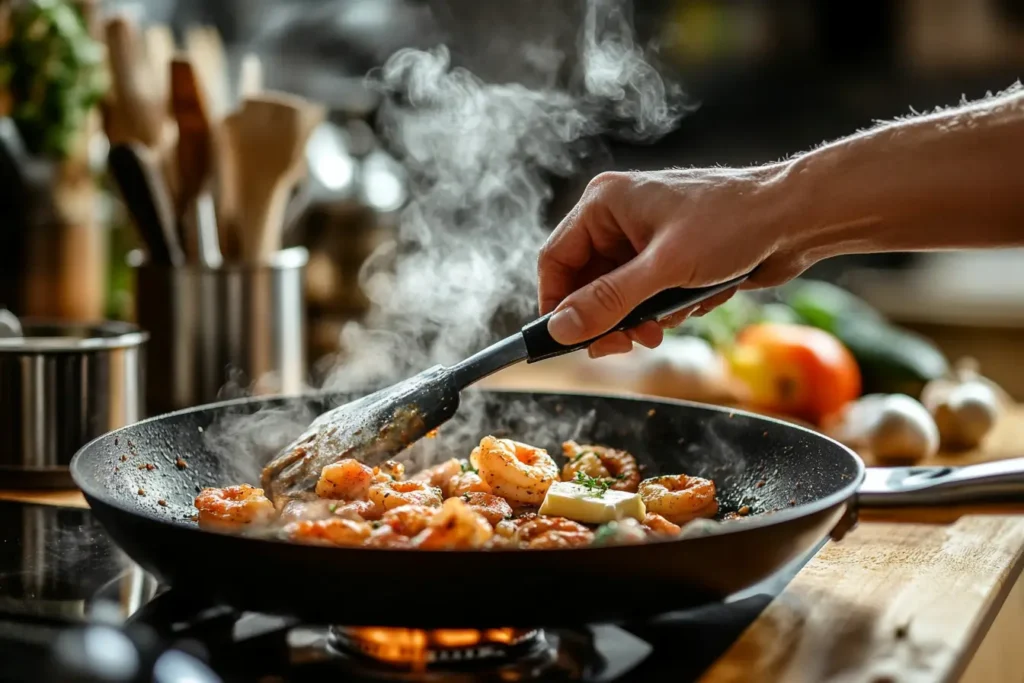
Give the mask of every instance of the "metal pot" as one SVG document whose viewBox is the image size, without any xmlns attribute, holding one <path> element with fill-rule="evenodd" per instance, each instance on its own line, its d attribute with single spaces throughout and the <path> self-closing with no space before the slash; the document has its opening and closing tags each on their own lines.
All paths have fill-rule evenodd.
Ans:
<svg viewBox="0 0 1024 683">
<path fill-rule="evenodd" d="M 66 470 L 70 459 L 79 448 L 98 436 L 141 419 L 144 415 L 144 362 L 143 349 L 149 336 L 131 324 L 112 322 L 86 324 L 22 319 L 23 337 L 0 338 L 0 434 L 4 435 L 0 448 L 0 488 L 56 488 L 74 486 Z"/>
</svg>

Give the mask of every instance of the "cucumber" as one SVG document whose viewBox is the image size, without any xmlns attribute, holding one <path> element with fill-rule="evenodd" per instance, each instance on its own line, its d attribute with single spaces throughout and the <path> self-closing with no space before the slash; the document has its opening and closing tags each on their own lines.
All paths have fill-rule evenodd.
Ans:
<svg viewBox="0 0 1024 683">
<path fill-rule="evenodd" d="M 782 302 L 794 310 L 803 321 L 810 325 L 834 334 L 836 333 L 841 321 L 852 319 L 869 320 L 878 323 L 884 323 L 883 317 L 867 303 L 844 289 L 823 281 L 809 280 L 796 280 L 782 288 L 780 293 Z"/>
<path fill-rule="evenodd" d="M 884 394 L 901 393 L 917 398 L 927 383 L 948 374 L 949 366 L 946 358 L 934 344 L 919 335 L 900 329 L 879 320 L 860 318 L 847 318 L 839 320 L 833 333 L 850 351 L 857 361 L 862 377 L 862 394 L 880 393 Z"/>
</svg>

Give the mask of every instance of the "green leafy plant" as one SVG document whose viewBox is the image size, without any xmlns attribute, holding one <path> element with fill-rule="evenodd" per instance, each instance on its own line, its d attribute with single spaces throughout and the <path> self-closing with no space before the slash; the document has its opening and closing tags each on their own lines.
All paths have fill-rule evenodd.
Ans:
<svg viewBox="0 0 1024 683">
<path fill-rule="evenodd" d="M 10 40 L 0 47 L 0 88 L 7 90 L 13 105 L 11 115 L 30 153 L 63 159 L 69 155 L 78 135 L 85 129 L 88 115 L 105 94 L 108 81 L 104 66 L 103 46 L 90 36 L 79 11 L 66 0 L 17 0 L 12 7 Z"/>
</svg>

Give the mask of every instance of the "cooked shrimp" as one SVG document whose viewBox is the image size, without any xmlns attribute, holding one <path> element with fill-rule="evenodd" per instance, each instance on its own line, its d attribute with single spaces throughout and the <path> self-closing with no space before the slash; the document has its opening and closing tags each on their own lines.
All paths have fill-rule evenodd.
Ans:
<svg viewBox="0 0 1024 683">
<path fill-rule="evenodd" d="M 319 544 L 341 546 L 358 546 L 363 544 L 365 540 L 369 538 L 372 529 L 368 523 L 339 518 L 333 518 L 324 520 L 309 520 L 291 523 L 285 526 L 284 531 L 292 540 L 309 544 Z"/>
<path fill-rule="evenodd" d="M 526 514 L 510 519 L 505 520 L 495 525 L 495 533 L 507 537 L 514 537 L 521 526 L 539 517 L 536 513 L 526 513 Z"/>
<path fill-rule="evenodd" d="M 475 492 L 484 493 L 491 493 L 491 487 L 475 472 L 465 472 L 452 477 L 447 484 L 446 493 L 447 497 L 454 497 L 461 496 L 467 493 Z"/>
<path fill-rule="evenodd" d="M 470 492 L 459 496 L 469 507 L 484 516 L 491 525 L 495 525 L 505 520 L 510 520 L 513 512 L 506 500 L 493 494 L 481 492 Z"/>
<path fill-rule="evenodd" d="M 389 525 L 383 525 L 373 530 L 368 538 L 364 541 L 364 546 L 378 548 L 407 548 L 411 546 L 411 539 L 408 537 L 397 532 Z"/>
<path fill-rule="evenodd" d="M 646 531 L 652 535 L 657 536 L 675 536 L 680 533 L 681 527 L 669 521 L 664 517 L 658 514 L 652 513 L 647 513 L 642 524 Z"/>
<path fill-rule="evenodd" d="M 285 502 L 278 518 L 278 523 L 284 523 L 308 520 L 325 519 L 332 517 L 337 506 L 334 502 L 322 499 L 310 500 L 301 500 L 293 499 Z"/>
<path fill-rule="evenodd" d="M 719 511 L 714 483 L 706 479 L 684 475 L 670 475 L 647 479 L 640 483 L 638 491 L 649 513 L 660 515 L 670 522 L 680 525 L 697 518 L 711 518 Z"/>
<path fill-rule="evenodd" d="M 560 517 L 538 517 L 520 526 L 516 535 L 517 540 L 530 548 L 559 548 L 576 547 L 590 545 L 594 538 L 593 532 L 583 525 L 568 519 Z"/>
<path fill-rule="evenodd" d="M 373 484 L 368 491 L 369 500 L 386 511 L 406 505 L 422 505 L 434 507 L 441 506 L 442 498 L 440 490 L 423 481 L 406 481 L 404 482 L 384 482 Z"/>
<path fill-rule="evenodd" d="M 195 505 L 198 511 L 198 521 L 200 526 L 206 528 L 237 529 L 241 526 L 268 522 L 276 512 L 272 503 L 264 494 L 263 489 L 243 484 L 221 488 L 205 488 L 196 496 Z"/>
<path fill-rule="evenodd" d="M 324 467 L 315 489 L 318 497 L 339 500 L 365 500 L 370 487 L 374 482 L 374 470 L 353 459 L 345 459 Z"/>
<path fill-rule="evenodd" d="M 635 457 L 626 451 L 595 445 L 580 445 L 571 440 L 563 444 L 563 453 L 568 460 L 562 471 L 562 481 L 573 481 L 578 470 L 596 479 L 606 480 L 611 489 L 636 493 L 640 482 L 640 473 Z"/>
<path fill-rule="evenodd" d="M 373 468 L 374 481 L 403 481 L 405 473 L 405 468 L 404 464 L 390 460 L 377 467 Z"/>
<path fill-rule="evenodd" d="M 545 450 L 507 439 L 497 439 L 491 436 L 485 436 L 470 458 L 477 466 L 480 476 L 491 488 L 493 493 L 514 502 L 538 505 L 542 502 L 548 489 L 558 478 L 557 466 Z"/>
<path fill-rule="evenodd" d="M 430 520 L 438 512 L 438 508 L 419 505 L 405 505 L 387 511 L 381 518 L 381 522 L 387 525 L 399 534 L 408 537 L 413 537 L 427 527 Z"/>
<path fill-rule="evenodd" d="M 447 488 L 450 481 L 454 476 L 461 474 L 464 470 L 463 461 L 453 458 L 442 463 L 416 473 L 410 478 L 414 481 L 421 481 L 429 483 L 429 485 L 441 489 L 444 496 L 449 497 L 451 495 Z"/>
<path fill-rule="evenodd" d="M 482 515 L 471 508 L 459 498 L 451 498 L 446 501 L 439 512 L 430 521 L 427 527 L 413 539 L 413 546 L 426 549 L 462 549 L 483 547 L 493 535 L 493 528 Z"/>
<path fill-rule="evenodd" d="M 366 521 L 379 520 L 385 509 L 379 507 L 372 502 L 367 500 L 360 500 L 340 504 L 332 503 L 330 508 L 333 515 L 338 517 L 355 521 Z"/>
</svg>

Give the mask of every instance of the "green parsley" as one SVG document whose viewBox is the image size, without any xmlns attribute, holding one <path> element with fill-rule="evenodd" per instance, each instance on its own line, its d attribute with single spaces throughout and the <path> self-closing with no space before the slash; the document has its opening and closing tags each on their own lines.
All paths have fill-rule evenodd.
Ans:
<svg viewBox="0 0 1024 683">
<path fill-rule="evenodd" d="M 461 469 L 462 473 L 470 473 L 477 474 L 478 470 L 473 467 L 472 463 L 468 460 L 461 463 Z"/>
<path fill-rule="evenodd" d="M 591 495 L 600 499 L 611 486 L 605 481 L 592 477 L 581 471 L 577 471 L 574 483 L 578 484 L 588 489 Z"/>
<path fill-rule="evenodd" d="M 328 508 L 331 513 L 335 512 L 337 508 L 337 504 L 335 503 L 331 503 Z"/>
<path fill-rule="evenodd" d="M 583 457 L 588 454 L 592 454 L 597 455 L 591 450 L 582 450 L 574 456 L 571 462 L 574 463 L 578 461 Z"/>
</svg>

